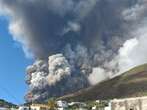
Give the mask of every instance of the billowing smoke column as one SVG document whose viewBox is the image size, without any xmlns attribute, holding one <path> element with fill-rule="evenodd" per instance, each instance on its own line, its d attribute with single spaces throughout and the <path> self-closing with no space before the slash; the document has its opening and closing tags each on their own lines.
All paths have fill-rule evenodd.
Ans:
<svg viewBox="0 0 147 110">
<path fill-rule="evenodd" d="M 0 0 L 0 11 L 1 15 L 9 17 L 9 31 L 13 36 L 14 40 L 22 44 L 23 49 L 27 57 L 35 58 L 35 63 L 27 68 L 27 83 L 29 86 L 29 91 L 26 97 L 26 101 L 36 101 L 45 100 L 50 97 L 59 96 L 96 84 L 101 81 L 111 78 L 133 67 L 147 62 L 147 56 L 146 52 L 147 48 L 147 21 L 146 23 L 147 15 L 147 4 L 146 0 Z"/>
</svg>

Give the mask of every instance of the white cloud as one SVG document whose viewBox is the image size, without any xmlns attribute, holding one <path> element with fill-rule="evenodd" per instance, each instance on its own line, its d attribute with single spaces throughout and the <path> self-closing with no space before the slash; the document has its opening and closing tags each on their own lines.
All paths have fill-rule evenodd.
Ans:
<svg viewBox="0 0 147 110">
<path fill-rule="evenodd" d="M 65 57 L 61 54 L 57 54 L 55 55 L 49 56 L 49 61 L 48 62 L 49 66 L 48 70 L 49 68 L 48 83 L 49 85 L 53 85 L 57 83 L 59 81 L 64 77 L 70 75 L 71 73 L 70 64 L 69 66 L 68 62 Z"/>
<path fill-rule="evenodd" d="M 108 75 L 107 73 L 106 75 L 106 71 L 104 69 L 100 68 L 96 67 L 98 68 L 93 68 L 92 72 L 89 76 L 88 78 L 91 85 L 94 85 L 108 78 L 107 74 Z"/>
<path fill-rule="evenodd" d="M 119 64 L 119 68 L 120 72 L 119 73 L 125 72 L 126 71 L 134 67 L 142 64 L 147 63 L 147 30 L 146 32 L 147 28 L 147 27 L 142 26 L 142 27 L 139 28 L 138 31 L 134 32 L 134 38 L 128 40 L 124 43 L 123 47 L 121 47 L 119 51 L 119 55 L 116 57 L 115 58 L 113 61 L 118 63 Z"/>
</svg>

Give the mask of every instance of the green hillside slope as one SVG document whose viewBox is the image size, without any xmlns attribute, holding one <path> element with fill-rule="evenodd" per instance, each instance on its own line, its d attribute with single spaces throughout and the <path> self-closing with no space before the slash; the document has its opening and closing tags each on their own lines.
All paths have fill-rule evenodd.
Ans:
<svg viewBox="0 0 147 110">
<path fill-rule="evenodd" d="M 142 96 L 147 95 L 147 64 L 146 64 L 139 66 L 132 69 L 126 72 L 121 75 L 114 78 L 100 83 L 92 87 L 78 91 L 78 92 L 61 97 L 59 99 L 65 100 L 78 101 L 96 100 L 97 99 L 109 99 L 118 98 L 131 97 Z"/>
</svg>

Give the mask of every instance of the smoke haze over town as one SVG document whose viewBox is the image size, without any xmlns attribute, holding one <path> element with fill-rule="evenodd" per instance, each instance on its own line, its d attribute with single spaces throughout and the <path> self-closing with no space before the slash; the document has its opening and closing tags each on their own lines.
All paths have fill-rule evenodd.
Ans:
<svg viewBox="0 0 147 110">
<path fill-rule="evenodd" d="M 28 84 L 29 88 L 28 92 L 25 97 L 27 102 L 34 101 L 44 100 L 50 97 L 61 96 L 96 84 L 104 80 L 110 79 L 135 66 L 142 64 L 147 63 L 147 20 L 146 22 L 147 16 L 146 12 L 147 10 L 147 0 L 0 0 L 0 16 L 7 16 L 9 20 L 9 31 L 12 35 L 14 40 L 21 44 L 27 58 L 34 59 L 34 63 L 26 68 L 26 83 Z"/>
</svg>

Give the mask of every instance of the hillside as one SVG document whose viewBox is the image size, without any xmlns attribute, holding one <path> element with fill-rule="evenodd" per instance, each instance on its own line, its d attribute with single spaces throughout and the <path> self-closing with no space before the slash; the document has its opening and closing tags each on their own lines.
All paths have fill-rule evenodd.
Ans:
<svg viewBox="0 0 147 110">
<path fill-rule="evenodd" d="M 17 108 L 17 105 L 13 104 L 2 99 L 0 99 L 0 107 L 12 108 L 13 106 L 13 108 Z"/>
<path fill-rule="evenodd" d="M 99 99 L 109 99 L 118 98 L 131 97 L 142 96 L 147 95 L 147 64 L 146 64 L 139 66 L 132 69 L 126 72 L 121 75 L 114 78 L 100 83 L 92 87 L 78 91 L 78 92 L 61 97 L 59 99 L 65 100 L 78 101 L 83 101 Z"/>
</svg>

